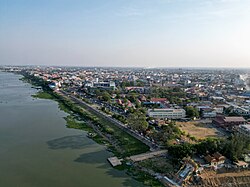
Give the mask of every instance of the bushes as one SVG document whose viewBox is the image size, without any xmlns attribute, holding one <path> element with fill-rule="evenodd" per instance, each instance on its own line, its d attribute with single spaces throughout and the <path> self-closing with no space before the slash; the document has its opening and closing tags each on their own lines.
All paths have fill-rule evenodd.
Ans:
<svg viewBox="0 0 250 187">
<path fill-rule="evenodd" d="M 117 114 L 113 114 L 112 117 L 116 119 L 125 124 L 127 123 L 127 121 L 125 117 L 121 115 Z"/>
</svg>

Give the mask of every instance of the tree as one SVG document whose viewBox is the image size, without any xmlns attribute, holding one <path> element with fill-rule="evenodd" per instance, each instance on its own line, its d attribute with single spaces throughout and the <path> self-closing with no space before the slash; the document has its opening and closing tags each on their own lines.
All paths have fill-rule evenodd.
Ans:
<svg viewBox="0 0 250 187">
<path fill-rule="evenodd" d="M 171 156 L 176 159 L 181 159 L 185 157 L 192 156 L 194 154 L 195 150 L 193 145 L 188 143 L 184 143 L 184 144 L 173 145 L 168 148 L 168 151 Z"/>
<path fill-rule="evenodd" d="M 187 117 L 191 118 L 195 117 L 199 117 L 199 113 L 198 109 L 193 107 L 194 106 L 188 106 L 185 108 Z"/>
<path fill-rule="evenodd" d="M 137 108 L 141 107 L 141 103 L 137 100 L 135 102 L 136 109 Z"/>
<path fill-rule="evenodd" d="M 108 92 L 104 91 L 101 95 L 103 100 L 107 102 L 108 100 L 109 102 L 111 97 L 110 94 Z"/>
<path fill-rule="evenodd" d="M 143 114 L 136 112 L 138 113 L 133 113 L 129 115 L 127 120 L 129 124 L 132 129 L 137 130 L 141 132 L 143 132 L 147 130 L 148 126 L 148 122 L 146 120 L 146 116 Z"/>
<path fill-rule="evenodd" d="M 206 139 L 201 141 L 195 145 L 195 147 L 197 151 L 197 153 L 201 155 L 212 154 L 218 151 L 219 152 L 221 151 L 222 143 L 224 143 L 220 140 L 215 138 L 208 138 Z"/>
<path fill-rule="evenodd" d="M 245 137 L 238 134 L 234 134 L 236 135 L 232 135 L 226 142 L 224 146 L 224 154 L 229 158 L 235 161 L 239 159 L 242 155 L 244 153 L 249 151 L 249 149 L 250 139 Z"/>
</svg>

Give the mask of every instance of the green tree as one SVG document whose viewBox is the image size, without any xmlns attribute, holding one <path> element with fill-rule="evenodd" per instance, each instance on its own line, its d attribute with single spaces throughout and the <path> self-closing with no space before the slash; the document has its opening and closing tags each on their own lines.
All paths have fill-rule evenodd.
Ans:
<svg viewBox="0 0 250 187">
<path fill-rule="evenodd" d="M 188 143 L 184 143 L 184 144 L 173 145 L 168 148 L 168 151 L 171 156 L 176 159 L 181 159 L 185 157 L 192 156 L 193 156 L 193 155 L 195 151 L 194 147 L 193 145 Z"/>
<path fill-rule="evenodd" d="M 101 94 L 102 99 L 105 101 L 110 101 L 111 97 L 109 93 L 105 91 Z"/>
<path fill-rule="evenodd" d="M 129 124 L 132 129 L 137 130 L 141 132 L 143 132 L 147 130 L 148 126 L 148 122 L 146 120 L 146 116 L 144 114 L 137 112 L 138 113 L 133 113 L 129 115 L 127 120 Z"/>
<path fill-rule="evenodd" d="M 221 151 L 222 145 L 223 142 L 219 139 L 213 138 L 208 138 L 206 139 L 201 141 L 195 145 L 195 147 L 197 151 L 197 153 L 201 155 L 212 154 L 218 151 L 219 152 Z"/>
<path fill-rule="evenodd" d="M 188 106 L 185 108 L 187 117 L 191 118 L 195 117 L 199 117 L 199 113 L 198 109 L 193 107 L 194 106 Z"/>
<path fill-rule="evenodd" d="M 248 152 L 250 151 L 249 149 L 250 139 L 238 134 L 233 134 L 226 142 L 224 148 L 224 154 L 226 154 L 226 156 L 235 161 L 236 160 L 240 159 L 243 153 Z"/>
</svg>

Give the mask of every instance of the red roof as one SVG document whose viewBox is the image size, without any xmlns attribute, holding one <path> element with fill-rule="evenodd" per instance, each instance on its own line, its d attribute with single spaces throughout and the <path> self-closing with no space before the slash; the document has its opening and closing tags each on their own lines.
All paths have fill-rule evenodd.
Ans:
<svg viewBox="0 0 250 187">
<path fill-rule="evenodd" d="M 167 100 L 167 98 L 153 98 L 149 101 L 157 103 L 158 102 L 166 102 Z"/>
</svg>

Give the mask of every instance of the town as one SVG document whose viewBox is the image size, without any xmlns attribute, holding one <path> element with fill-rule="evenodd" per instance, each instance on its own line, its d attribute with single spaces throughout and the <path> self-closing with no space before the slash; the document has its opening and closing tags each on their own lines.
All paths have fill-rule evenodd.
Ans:
<svg viewBox="0 0 250 187">
<path fill-rule="evenodd" d="M 72 115 L 66 118 L 69 127 L 74 128 L 84 129 L 78 121 L 82 114 L 86 118 L 92 130 L 87 130 L 89 137 L 106 145 L 109 150 L 114 153 L 114 157 L 108 160 L 115 168 L 124 165 L 146 173 L 159 181 L 166 186 L 223 186 L 226 177 L 231 186 L 250 185 L 250 76 L 250 71 L 242 69 L 162 68 L 115 68 L 93 67 L 12 67 L 2 66 L 0 70 L 22 74 L 26 80 L 34 83 L 39 90 L 38 97 L 46 92 L 53 93 L 58 97 L 63 98 L 70 104 L 81 108 L 73 110 L 79 114 Z M 125 143 L 121 136 L 127 136 L 132 137 L 145 145 L 136 147 L 129 139 Z"/>
</svg>

